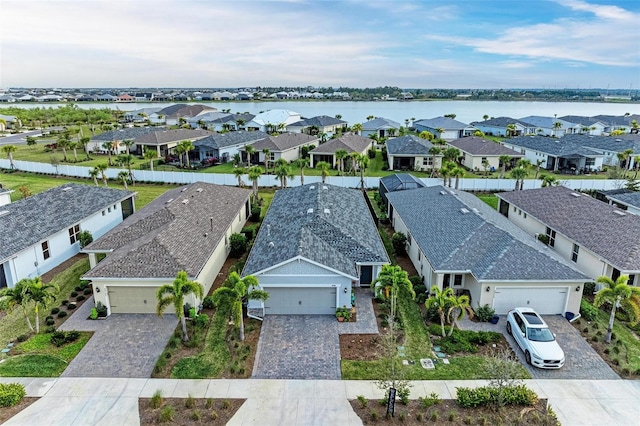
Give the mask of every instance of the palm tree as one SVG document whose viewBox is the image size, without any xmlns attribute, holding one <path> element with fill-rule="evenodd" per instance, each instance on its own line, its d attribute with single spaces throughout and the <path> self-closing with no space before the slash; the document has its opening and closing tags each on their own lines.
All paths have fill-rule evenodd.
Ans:
<svg viewBox="0 0 640 426">
<path fill-rule="evenodd" d="M 399 266 L 387 265 L 383 265 L 377 278 L 371 284 L 374 294 L 378 297 L 390 300 L 391 320 L 388 322 L 392 325 L 395 320 L 396 316 L 397 298 L 402 292 L 406 292 L 412 299 L 416 297 L 411 282 L 408 278 L 407 273 Z"/>
<path fill-rule="evenodd" d="M 373 120 L 375 117 L 374 115 L 370 115 L 366 117 L 367 121 Z"/>
<path fill-rule="evenodd" d="M 317 163 L 315 167 L 321 170 L 321 173 L 322 183 L 325 183 L 328 172 L 331 166 L 329 163 L 324 161 L 321 161 Z"/>
<path fill-rule="evenodd" d="M 17 151 L 17 147 L 13 145 L 6 145 L 2 147 L 2 151 L 6 154 L 10 162 L 10 166 L 13 170 L 15 167 L 13 157 L 13 153 Z"/>
<path fill-rule="evenodd" d="M 435 130 L 437 134 L 438 132 L 438 138 L 442 138 L 442 134 L 444 133 L 445 129 L 443 128 L 436 128 Z"/>
<path fill-rule="evenodd" d="M 78 143 L 78 147 L 83 149 L 83 150 L 85 153 L 86 159 L 89 160 L 91 159 L 89 155 L 89 153 L 87 149 L 88 144 L 90 141 L 90 137 L 86 136 L 87 137 L 82 137 Z"/>
<path fill-rule="evenodd" d="M 269 148 L 264 148 L 263 147 L 262 152 L 264 155 L 264 162 L 267 175 L 268 173 L 269 175 L 269 168 L 271 157 L 270 158 L 271 152 Z"/>
<path fill-rule="evenodd" d="M 515 190 L 519 190 L 518 189 L 522 190 L 523 188 L 523 182 L 527 175 L 527 171 L 522 167 L 517 167 L 513 169 L 512 169 L 510 173 L 511 177 L 516 180 L 515 185 Z"/>
<path fill-rule="evenodd" d="M 236 178 L 237 178 L 239 188 L 240 187 L 244 187 L 244 183 L 242 180 L 242 174 L 243 176 L 246 172 L 246 169 L 241 167 L 236 167 L 233 169 L 233 173 Z"/>
<path fill-rule="evenodd" d="M 485 114 L 483 116 L 483 120 L 485 121 L 489 119 L 489 115 Z"/>
<path fill-rule="evenodd" d="M 435 169 L 436 161 L 436 157 L 442 152 L 440 147 L 434 146 L 433 146 L 429 148 L 428 153 L 432 157 L 431 172 L 430 177 L 432 177 L 435 175 L 436 167 Z"/>
<path fill-rule="evenodd" d="M 158 289 L 156 295 L 158 303 L 157 306 L 157 315 L 161 317 L 168 306 L 173 305 L 177 316 L 181 323 L 184 343 L 188 341 L 188 337 L 184 312 L 184 297 L 190 294 L 194 294 L 199 299 L 203 299 L 204 287 L 199 283 L 189 280 L 186 271 L 179 271 L 173 284 L 164 284 Z"/>
<path fill-rule="evenodd" d="M 181 151 L 184 155 L 185 157 L 185 163 L 187 168 L 190 168 L 190 165 L 189 152 L 194 149 L 193 141 L 189 140 L 184 140 L 179 143 L 179 146 L 181 147 Z"/>
<path fill-rule="evenodd" d="M 465 176 L 465 170 L 461 167 L 456 167 L 450 172 L 452 177 L 455 177 L 455 189 L 459 189 L 459 179 Z"/>
<path fill-rule="evenodd" d="M 628 315 L 630 325 L 633 326 L 637 324 L 640 319 L 640 287 L 628 286 L 629 275 L 620 275 L 615 282 L 610 278 L 606 276 L 601 276 L 595 281 L 606 286 L 597 292 L 594 299 L 594 306 L 599 307 L 606 303 L 608 303 L 612 305 L 605 343 L 611 343 L 613 325 L 617 309 L 620 308 Z"/>
<path fill-rule="evenodd" d="M 425 131 L 420 132 L 418 136 L 419 137 L 426 140 L 432 141 L 435 137 L 431 132 L 425 130 Z"/>
<path fill-rule="evenodd" d="M 506 136 L 508 137 L 512 137 L 517 135 L 517 128 L 515 124 L 511 123 L 506 125 Z"/>
<path fill-rule="evenodd" d="M 448 147 L 450 148 L 446 148 L 443 152 L 443 160 L 445 161 L 449 161 L 453 163 L 456 163 L 460 156 L 460 150 L 454 147 Z"/>
<path fill-rule="evenodd" d="M 246 121 L 244 119 L 238 118 L 236 121 L 236 128 L 239 130 L 245 125 Z"/>
<path fill-rule="evenodd" d="M 543 187 L 558 186 L 560 183 L 556 177 L 552 175 L 542 175 L 541 178 L 542 182 L 541 186 Z"/>
<path fill-rule="evenodd" d="M 128 190 L 128 184 L 127 182 L 129 178 L 129 173 L 126 171 L 120 171 L 117 176 L 117 179 L 121 181 L 123 184 L 125 190 Z"/>
<path fill-rule="evenodd" d="M 351 128 L 354 133 L 356 134 L 360 134 L 362 131 L 362 124 L 360 123 L 354 123 Z"/>
<path fill-rule="evenodd" d="M 500 155 L 499 157 L 499 161 L 501 165 L 501 172 L 500 177 L 502 180 L 505 176 L 507 164 L 511 162 L 512 157 L 508 155 Z"/>
<path fill-rule="evenodd" d="M 243 306 L 246 301 L 251 300 L 267 300 L 269 296 L 267 292 L 257 289 L 259 283 L 256 277 L 250 274 L 242 279 L 236 271 L 230 273 L 228 279 L 224 282 L 222 286 L 213 292 L 212 296 L 214 303 L 218 308 L 225 307 L 230 308 L 231 313 L 234 323 L 239 329 L 239 340 L 244 341 L 245 337 L 243 315 Z"/>
<path fill-rule="evenodd" d="M 536 169 L 534 179 L 537 179 L 539 174 L 540 170 L 541 167 L 544 162 L 544 160 L 539 159 L 537 160 L 536 161 Z"/>
<path fill-rule="evenodd" d="M 275 178 L 280 180 L 282 190 L 287 187 L 287 178 L 292 179 L 294 178 L 293 173 L 292 175 L 291 169 L 287 161 L 282 158 L 280 158 L 276 161 L 276 165 L 274 171 Z"/>
<path fill-rule="evenodd" d="M 356 161 L 360 172 L 361 185 L 361 189 L 364 191 L 365 186 L 364 183 L 364 174 L 365 170 L 369 163 L 369 158 L 367 154 L 360 154 L 356 157 Z"/>
<path fill-rule="evenodd" d="M 63 153 L 63 161 L 66 162 L 68 161 L 67 157 L 66 150 L 69 146 L 71 142 L 69 138 L 67 133 L 65 131 L 57 140 L 57 146 L 62 149 Z"/>
<path fill-rule="evenodd" d="M 452 294 L 450 301 L 450 306 L 448 312 L 448 316 L 451 320 L 452 324 L 449 334 L 451 336 L 455 327 L 457 327 L 457 321 L 461 320 L 464 317 L 465 313 L 468 313 L 469 317 L 473 317 L 474 312 L 470 305 L 470 300 L 469 296 L 465 295 L 456 296 Z"/>
<path fill-rule="evenodd" d="M 100 174 L 100 170 L 99 170 L 95 167 L 89 170 L 89 175 L 93 180 L 96 187 L 98 186 L 98 181 L 97 179 Z"/>
<path fill-rule="evenodd" d="M 153 168 L 154 160 L 157 156 L 157 151 L 152 149 L 146 148 L 145 146 L 143 154 L 144 159 L 150 161 L 150 169 L 153 173 Z"/>
<path fill-rule="evenodd" d="M 310 160 L 307 158 L 298 158 L 298 159 L 294 161 L 295 166 L 300 168 L 300 173 L 301 185 L 304 185 L 304 168 L 309 166 Z"/>
<path fill-rule="evenodd" d="M 130 148 L 133 144 L 133 139 L 126 139 L 122 141 L 121 140 L 120 145 L 125 147 L 126 149 L 126 154 L 130 154 Z"/>
<path fill-rule="evenodd" d="M 441 177 L 443 178 L 443 186 L 451 186 L 450 181 L 453 170 L 456 167 L 454 163 L 446 161 L 442 165 L 439 172 Z"/>
<path fill-rule="evenodd" d="M 47 304 L 56 299 L 55 292 L 56 294 L 59 290 L 57 285 L 50 283 L 43 283 L 39 276 L 32 279 L 28 279 L 24 292 L 25 297 L 34 303 L 35 321 L 36 334 L 40 331 L 39 323 L 39 311 L 40 307 L 46 308 Z"/>
<path fill-rule="evenodd" d="M 338 163 L 338 167 L 339 173 L 343 173 L 344 171 L 344 160 L 349 154 L 346 150 L 342 149 L 340 149 L 335 151 L 334 155 L 335 159 Z"/>
<path fill-rule="evenodd" d="M 451 288 L 447 288 L 442 291 L 435 285 L 430 289 L 430 297 L 426 301 L 424 306 L 428 309 L 435 308 L 437 311 L 440 319 L 442 335 L 444 337 L 446 336 L 445 327 L 444 329 L 446 318 L 453 303 L 454 293 Z"/>
<path fill-rule="evenodd" d="M 556 134 L 556 131 L 562 128 L 562 123 L 558 121 L 555 121 L 553 124 L 553 135 L 555 138 Z"/>
<path fill-rule="evenodd" d="M 0 305 L 3 310 L 10 311 L 19 306 L 22 309 L 23 315 L 27 323 L 29 330 L 33 332 L 34 330 L 28 314 L 29 300 L 25 294 L 25 290 L 29 283 L 30 279 L 23 279 L 18 281 L 13 288 L 5 288 L 0 291 Z"/>
<path fill-rule="evenodd" d="M 253 195 L 254 201 L 257 200 L 258 190 L 258 181 L 260 177 L 264 171 L 260 166 L 252 166 L 252 167 L 248 169 L 248 176 L 250 181 L 251 179 L 252 183 L 253 191 Z"/>
<path fill-rule="evenodd" d="M 277 128 L 277 129 L 279 133 L 283 133 L 286 129 L 286 124 L 284 123 L 278 123 Z"/>
<path fill-rule="evenodd" d="M 251 155 L 256 152 L 255 148 L 251 145 L 245 145 L 244 148 L 247 158 L 247 167 L 251 168 Z"/>
<path fill-rule="evenodd" d="M 113 165 L 112 162 L 111 152 L 113 143 L 109 141 L 106 141 L 102 143 L 101 147 L 107 151 L 108 155 L 108 165 L 111 166 Z"/>
<path fill-rule="evenodd" d="M 104 185 L 105 187 L 109 186 L 107 184 L 107 178 L 106 173 L 105 173 L 108 167 L 107 164 L 102 163 L 104 164 L 99 164 L 94 167 L 94 168 L 100 172 Z"/>
<path fill-rule="evenodd" d="M 180 168 L 184 167 L 183 166 L 183 160 L 184 148 L 179 142 L 174 148 L 173 150 L 174 154 L 178 156 L 179 164 Z"/>
</svg>

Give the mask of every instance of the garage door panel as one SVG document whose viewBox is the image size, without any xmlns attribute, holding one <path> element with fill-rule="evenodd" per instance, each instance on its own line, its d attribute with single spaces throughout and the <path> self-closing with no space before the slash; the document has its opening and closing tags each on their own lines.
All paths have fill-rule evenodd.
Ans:
<svg viewBox="0 0 640 426">
<path fill-rule="evenodd" d="M 511 309 L 517 307 L 530 307 L 540 314 L 564 314 L 568 295 L 568 288 L 562 287 L 557 288 L 545 287 L 496 287 L 493 300 L 493 308 L 497 314 L 505 314 Z"/>
<path fill-rule="evenodd" d="M 336 287 L 265 287 L 264 290 L 268 292 L 270 296 L 265 303 L 265 314 L 335 314 L 336 304 Z"/>
<path fill-rule="evenodd" d="M 116 286 L 108 288 L 109 293 L 109 301 L 111 309 L 111 313 L 156 313 L 157 300 L 156 295 L 157 287 L 119 287 Z"/>
</svg>

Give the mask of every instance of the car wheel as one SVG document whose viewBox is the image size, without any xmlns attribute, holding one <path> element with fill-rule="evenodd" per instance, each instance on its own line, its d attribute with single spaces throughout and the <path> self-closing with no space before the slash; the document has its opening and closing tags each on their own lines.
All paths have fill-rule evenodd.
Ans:
<svg viewBox="0 0 640 426">
<path fill-rule="evenodd" d="M 508 322 L 507 321 L 506 328 L 509 335 L 512 335 L 512 328 L 510 323 Z"/>
<path fill-rule="evenodd" d="M 530 351 L 525 351 L 525 357 L 527 364 L 531 365 L 531 356 L 529 352 Z"/>
</svg>

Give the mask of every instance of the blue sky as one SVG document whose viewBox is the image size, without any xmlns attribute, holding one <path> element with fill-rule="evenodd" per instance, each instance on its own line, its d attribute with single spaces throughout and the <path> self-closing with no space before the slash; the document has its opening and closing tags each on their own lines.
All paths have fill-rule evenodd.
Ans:
<svg viewBox="0 0 640 426">
<path fill-rule="evenodd" d="M 636 0 L 565 0 L 367 1 L 319 1 L 115 0 L 0 0 L 0 87 L 234 87 L 271 86 L 330 86 L 371 87 L 385 85 L 409 88 L 640 88 L 640 2 Z"/>
</svg>

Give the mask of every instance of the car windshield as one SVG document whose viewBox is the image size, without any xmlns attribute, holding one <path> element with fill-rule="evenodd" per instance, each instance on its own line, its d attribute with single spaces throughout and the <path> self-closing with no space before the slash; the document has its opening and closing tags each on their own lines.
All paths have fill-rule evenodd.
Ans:
<svg viewBox="0 0 640 426">
<path fill-rule="evenodd" d="M 553 335 L 548 328 L 528 328 L 528 339 L 532 341 L 543 342 L 548 342 L 556 340 Z"/>
</svg>

